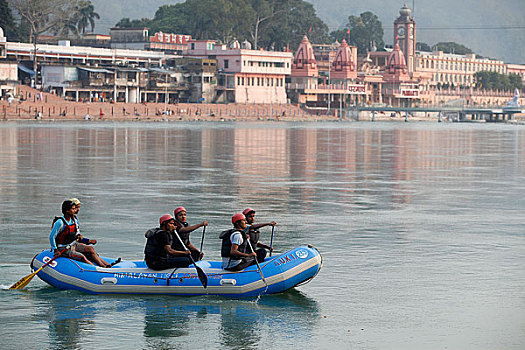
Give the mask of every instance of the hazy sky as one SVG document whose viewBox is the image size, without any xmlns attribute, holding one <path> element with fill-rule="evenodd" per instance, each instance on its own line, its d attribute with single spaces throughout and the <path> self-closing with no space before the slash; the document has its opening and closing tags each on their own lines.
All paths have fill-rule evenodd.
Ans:
<svg viewBox="0 0 525 350">
<path fill-rule="evenodd" d="M 363 1 L 341 0 L 306 0 L 313 4 L 319 16 L 329 27 L 330 31 L 342 28 L 350 15 L 358 16 L 361 12 L 370 11 L 376 14 L 382 22 L 385 34 L 384 39 L 386 43 L 393 43 L 393 22 L 399 14 L 399 10 L 405 2 L 410 8 L 415 7 L 414 13 L 417 27 L 417 40 L 432 45 L 441 41 L 453 41 L 463 44 L 479 54 L 488 57 L 502 59 L 510 63 L 525 63 L 525 0 L 371 0 Z M 96 10 L 102 18 L 96 24 L 96 32 L 104 33 L 122 18 L 127 17 L 134 19 L 152 17 L 160 5 L 177 3 L 183 1 L 171 0 L 92 0 Z"/>
</svg>

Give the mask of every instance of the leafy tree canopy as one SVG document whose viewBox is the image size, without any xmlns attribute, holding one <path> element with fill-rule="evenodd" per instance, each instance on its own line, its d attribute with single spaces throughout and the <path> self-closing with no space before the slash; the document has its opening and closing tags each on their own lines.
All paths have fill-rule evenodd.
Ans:
<svg viewBox="0 0 525 350">
<path fill-rule="evenodd" d="M 148 27 L 154 32 L 158 31 L 189 34 L 193 37 L 199 39 L 217 39 L 225 43 L 229 43 L 235 39 L 240 41 L 249 40 L 255 47 L 260 46 L 267 48 L 281 49 L 289 45 L 296 48 L 304 35 L 308 34 L 312 42 L 325 43 L 328 39 L 328 29 L 322 20 L 318 18 L 311 3 L 301 0 L 187 0 L 183 3 L 161 6 L 157 11 L 153 19 L 132 20 L 125 18 L 117 23 L 117 27 Z"/>
<path fill-rule="evenodd" d="M 360 55 L 365 55 L 374 44 L 376 48 L 380 49 L 384 48 L 384 43 L 383 38 L 384 32 L 382 26 L 382 24 L 377 16 L 371 12 L 367 11 L 359 15 L 359 17 L 352 15 L 348 17 L 348 22 L 345 27 L 346 28 L 331 33 L 331 37 L 335 40 L 342 41 L 343 39 L 350 40 L 350 44 L 356 46 Z M 348 29 L 350 32 L 348 35 Z"/>
<path fill-rule="evenodd" d="M 427 43 L 421 42 L 416 42 L 416 50 L 430 52 L 432 51 L 432 49 Z"/>
<path fill-rule="evenodd" d="M 508 75 L 502 74 L 496 72 L 488 71 L 481 71 L 474 74 L 475 83 L 477 88 L 487 90 L 500 90 L 511 91 L 517 88 L 520 90 L 523 88 L 523 82 L 520 75 L 512 73 Z"/>
<path fill-rule="evenodd" d="M 445 53 L 449 53 L 463 55 L 473 53 L 473 51 L 465 46 L 464 45 L 453 42 L 439 42 L 433 46 L 433 48 L 439 51 L 443 51 Z"/>
</svg>

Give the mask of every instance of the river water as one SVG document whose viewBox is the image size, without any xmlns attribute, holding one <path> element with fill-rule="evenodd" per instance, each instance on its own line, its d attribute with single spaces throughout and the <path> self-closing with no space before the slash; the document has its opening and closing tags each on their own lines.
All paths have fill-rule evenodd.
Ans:
<svg viewBox="0 0 525 350">
<path fill-rule="evenodd" d="M 295 348 L 332 349 L 522 349 L 525 343 L 525 128 L 508 125 L 413 123 L 68 123 L 0 123 L 0 310 L 0 349 L 286 349 Z M 323 269 L 310 283 L 283 294 L 252 299 L 232 300 L 220 297 L 108 296 L 56 290 L 35 277 L 25 291 L 11 291 L 6 288 L 30 272 L 29 265 L 33 255 L 48 247 L 48 234 L 52 218 L 59 213 L 62 200 L 76 196 L 83 202 L 79 216 L 84 235 L 99 240 L 96 249 L 101 255 L 141 260 L 146 229 L 156 226 L 158 217 L 180 205 L 187 207 L 189 223 L 209 221 L 203 248 L 208 259 L 220 259 L 218 232 L 229 227 L 232 214 L 248 206 L 257 209 L 257 222 L 277 221 L 273 246 L 278 252 L 306 243 L 316 246 L 323 255 Z M 199 246 L 202 230 L 192 233 L 192 242 Z M 270 229 L 262 229 L 262 241 L 269 242 Z"/>
</svg>

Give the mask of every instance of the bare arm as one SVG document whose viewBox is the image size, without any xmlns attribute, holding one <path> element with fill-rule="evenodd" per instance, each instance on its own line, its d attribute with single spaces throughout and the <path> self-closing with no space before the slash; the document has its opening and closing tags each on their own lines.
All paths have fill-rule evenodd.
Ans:
<svg viewBox="0 0 525 350">
<path fill-rule="evenodd" d="M 203 226 L 207 226 L 208 222 L 205 220 L 201 223 L 185 227 L 182 227 L 178 228 L 177 232 L 184 233 L 188 233 L 193 231 Z"/>
<path fill-rule="evenodd" d="M 170 245 L 165 245 L 164 248 L 167 253 L 174 256 L 181 256 L 181 257 L 190 255 L 192 253 L 189 251 L 177 251 L 173 249 L 172 249 Z"/>
<path fill-rule="evenodd" d="M 254 230 L 267 226 L 275 226 L 276 224 L 276 222 L 274 221 L 271 222 L 259 224 L 254 224 L 249 227 L 252 229 L 256 229 Z"/>
<path fill-rule="evenodd" d="M 240 247 L 236 244 L 232 244 L 230 252 L 230 255 L 235 258 L 240 258 L 253 256 L 257 256 L 255 252 L 249 253 L 243 253 L 238 250 L 238 247 Z"/>
</svg>

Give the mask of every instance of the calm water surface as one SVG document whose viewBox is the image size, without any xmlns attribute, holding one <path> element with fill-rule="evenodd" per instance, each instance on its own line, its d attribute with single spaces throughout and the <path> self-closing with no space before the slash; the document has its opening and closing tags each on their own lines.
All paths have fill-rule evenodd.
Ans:
<svg viewBox="0 0 525 350">
<path fill-rule="evenodd" d="M 234 124 L 220 123 L 84 124 L 24 124 L 0 123 L 0 285 L 0 349 L 288 349 L 293 348 L 340 349 L 523 349 L 525 342 L 525 129 L 519 126 L 421 123 Z M 309 242 L 321 251 L 325 264 L 313 282 L 283 294 L 253 299 L 232 300 L 218 297 L 108 296 L 56 290 L 35 278 L 24 292 L 5 289 L 30 272 L 28 265 L 34 255 L 47 247 L 51 219 L 60 212 L 61 201 L 72 196 L 82 199 L 80 218 L 84 235 L 99 240 L 96 248 L 102 255 L 141 260 L 146 230 L 156 225 L 159 216 L 182 204 L 187 208 L 190 223 L 209 220 L 204 247 L 208 259 L 220 259 L 218 232 L 229 227 L 231 215 L 247 206 L 256 208 L 258 222 L 277 221 L 274 246 L 279 252 Z M 201 230 L 192 235 L 193 244 L 200 244 Z M 263 241 L 269 242 L 270 230 L 263 230 Z"/>
</svg>

